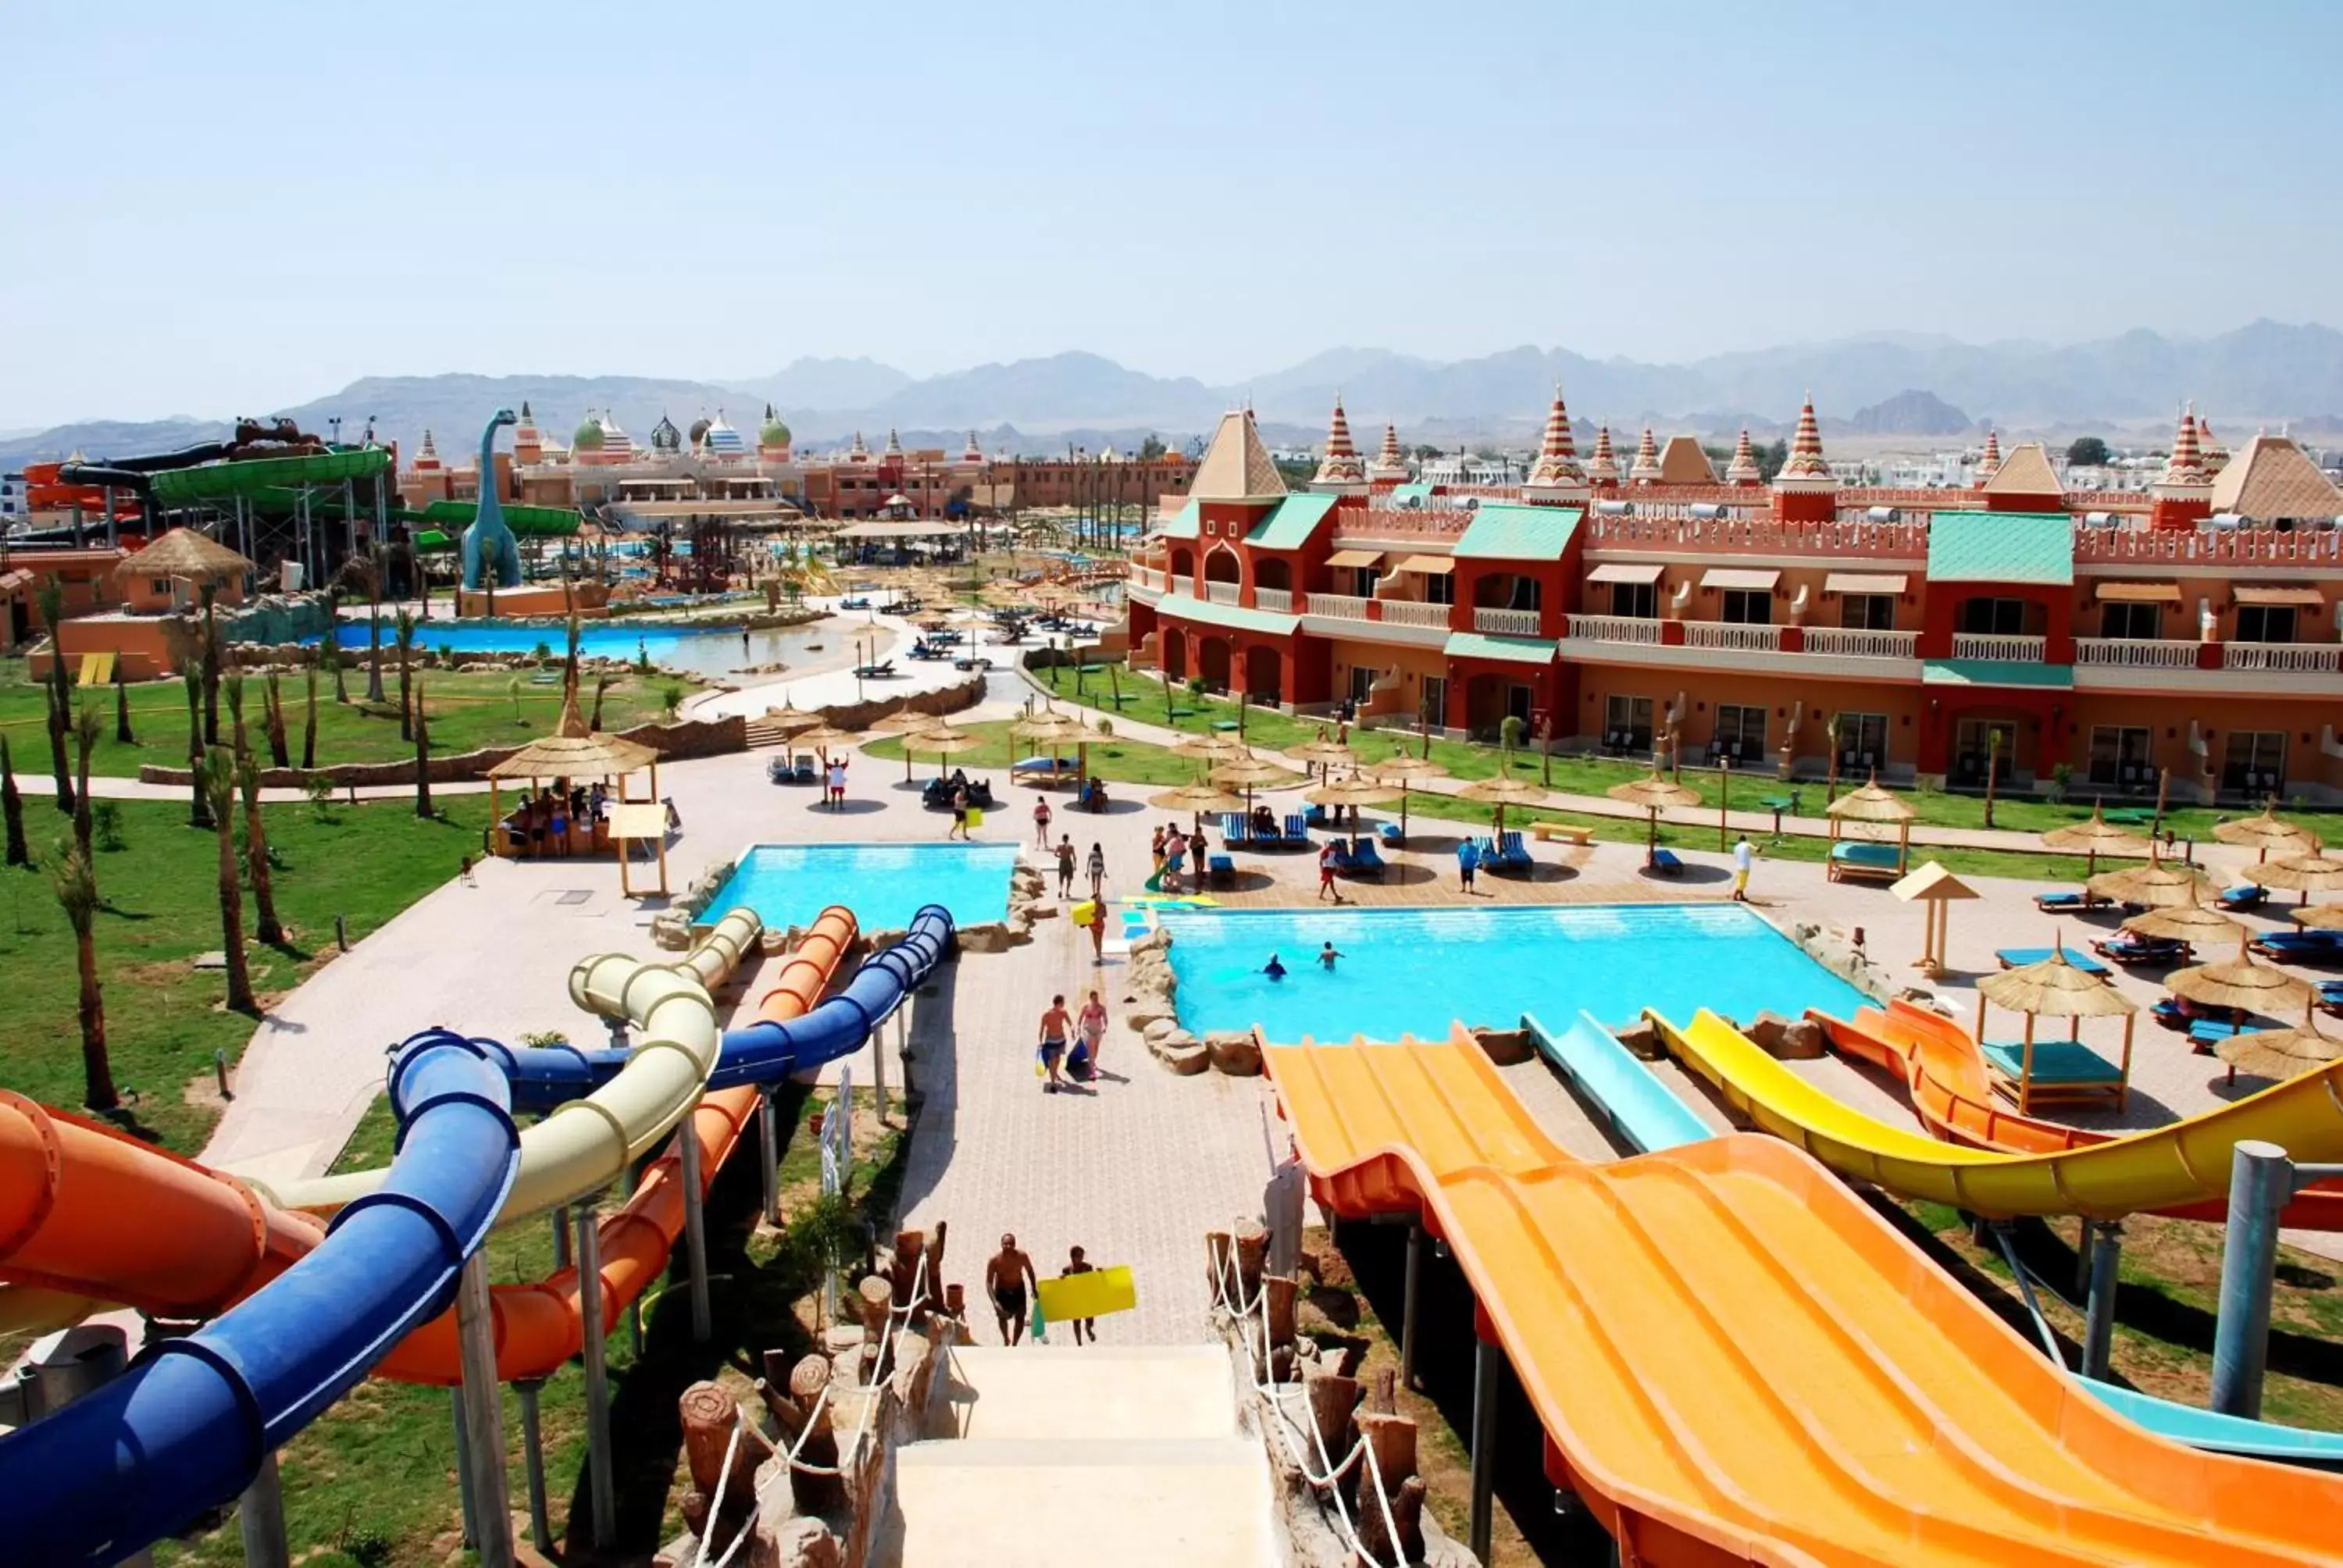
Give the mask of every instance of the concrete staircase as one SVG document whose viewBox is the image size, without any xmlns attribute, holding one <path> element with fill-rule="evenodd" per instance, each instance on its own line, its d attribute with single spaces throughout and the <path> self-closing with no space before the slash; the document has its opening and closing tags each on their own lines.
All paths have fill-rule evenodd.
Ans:
<svg viewBox="0 0 2343 1568">
<path fill-rule="evenodd" d="M 753 717 L 747 719 L 745 726 L 746 749 L 751 750 L 774 748 L 785 744 L 789 731 L 762 719 Z"/>
<path fill-rule="evenodd" d="M 872 1546 L 871 1562 L 884 1568 L 1151 1568 L 1205 1563 L 1238 1568 L 1278 1563 L 1267 1466 L 1258 1441 L 1238 1430 L 1236 1390 L 1225 1352 L 1210 1345 L 1137 1347 L 1021 1346 L 954 1349 L 950 1399 L 932 1419 L 930 1436 L 896 1450 L 893 1507 Z"/>
</svg>

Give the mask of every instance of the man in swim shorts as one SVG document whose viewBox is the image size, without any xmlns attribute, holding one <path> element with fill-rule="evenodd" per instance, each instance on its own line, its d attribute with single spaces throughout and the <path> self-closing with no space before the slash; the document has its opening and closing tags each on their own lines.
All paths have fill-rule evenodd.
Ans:
<svg viewBox="0 0 2343 1568">
<path fill-rule="evenodd" d="M 986 1262 L 985 1287 L 992 1301 L 1004 1345 L 1020 1343 L 1028 1323 L 1028 1288 L 1036 1282 L 1032 1261 L 1018 1248 L 1013 1232 L 1001 1235 L 1000 1251 Z"/>
<path fill-rule="evenodd" d="M 1056 1092 L 1062 1086 L 1061 1065 L 1073 1028 L 1073 1020 L 1065 1009 L 1063 994 L 1053 996 L 1051 1006 L 1041 1016 L 1039 1033 L 1039 1051 L 1047 1075 L 1044 1085 L 1044 1092 Z"/>
</svg>

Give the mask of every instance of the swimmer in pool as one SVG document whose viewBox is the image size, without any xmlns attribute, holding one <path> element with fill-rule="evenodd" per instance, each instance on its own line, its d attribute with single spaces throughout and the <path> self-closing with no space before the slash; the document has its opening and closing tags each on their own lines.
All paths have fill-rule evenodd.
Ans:
<svg viewBox="0 0 2343 1568">
<path fill-rule="evenodd" d="M 1276 953 L 1272 954 L 1262 972 L 1273 981 L 1282 980 L 1288 972 Z"/>
<path fill-rule="evenodd" d="M 1330 973 L 1334 970 L 1337 960 L 1342 956 L 1329 940 L 1322 948 L 1318 960 L 1323 969 Z"/>
</svg>

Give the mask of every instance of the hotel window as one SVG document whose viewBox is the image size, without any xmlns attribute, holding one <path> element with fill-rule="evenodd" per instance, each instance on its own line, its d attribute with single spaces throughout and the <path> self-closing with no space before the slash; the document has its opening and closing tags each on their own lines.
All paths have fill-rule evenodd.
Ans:
<svg viewBox="0 0 2343 1568">
<path fill-rule="evenodd" d="M 1454 578 L 1453 574 L 1426 574 L 1423 578 L 1423 602 L 1452 606 L 1455 601 Z"/>
<path fill-rule="evenodd" d="M 1353 568 L 1353 596 L 1360 598 L 1372 598 L 1382 575 L 1379 568 L 1372 567 Z"/>
<path fill-rule="evenodd" d="M 1615 617 L 1636 618 L 1654 618 L 1656 615 L 1657 585 L 1651 583 L 1614 583 L 1611 584 L 1612 600 L 1610 614 Z"/>
<path fill-rule="evenodd" d="M 1956 726 L 1952 782 L 1964 785 L 1983 785 L 1986 776 L 1989 759 L 1996 781 L 2007 780 L 2014 766 L 2016 738 L 2016 725 L 2009 721 L 1964 719 Z"/>
<path fill-rule="evenodd" d="M 1614 751 L 1648 751 L 1653 744 L 1654 700 L 1650 698 L 1613 695 L 1606 698 L 1604 744 L 1605 749 Z"/>
<path fill-rule="evenodd" d="M 2103 605 L 2100 635 L 2104 638 L 2152 640 L 2160 638 L 2161 606 L 2152 602 L 2110 602 Z"/>
<path fill-rule="evenodd" d="M 1765 589 L 1728 589 L 1723 590 L 1722 619 L 1727 624 L 1769 624 L 1772 603 L 1772 591 Z"/>
<path fill-rule="evenodd" d="M 2227 791 L 2242 793 L 2275 793 L 2284 786 L 2287 737 L 2284 732 L 2231 731 L 2227 736 L 2221 787 Z"/>
<path fill-rule="evenodd" d="M 1349 673 L 1349 692 L 1351 702 L 1363 707 L 1371 699 L 1372 690 L 1378 673 L 1374 667 L 1363 664 L 1351 666 Z"/>
<path fill-rule="evenodd" d="M 2092 784 L 2127 789 L 2138 789 L 2155 783 L 2155 769 L 2152 761 L 2152 730 L 2143 727 L 2095 726 L 2091 732 L 2088 778 Z"/>
<path fill-rule="evenodd" d="M 1764 760 L 1766 710 L 1760 705 L 1717 704 L 1709 751 L 1711 761 L 1728 757 L 1737 765 L 1747 765 Z"/>
<path fill-rule="evenodd" d="M 1966 600 L 1960 607 L 1958 631 L 1962 634 L 2007 636 L 2026 635 L 2028 601 L 2017 598 L 1982 598 Z"/>
<path fill-rule="evenodd" d="M 1845 712 L 1839 715 L 1839 764 L 1841 771 L 1864 771 L 1886 766 L 1888 759 L 1887 747 L 1888 722 L 1886 715 Z"/>
<path fill-rule="evenodd" d="M 1841 604 L 1841 627 L 1851 629 L 1894 630 L 1896 596 L 1885 594 L 1849 594 L 1843 597 Z"/>
<path fill-rule="evenodd" d="M 1444 677 L 1427 677 L 1421 681 L 1421 709 L 1428 725 L 1445 727 L 1448 704 L 1448 681 Z"/>
<path fill-rule="evenodd" d="M 2248 605 L 2238 606 L 2235 641 L 2257 643 L 2290 643 L 2296 641 L 2297 607 L 2289 605 Z"/>
</svg>

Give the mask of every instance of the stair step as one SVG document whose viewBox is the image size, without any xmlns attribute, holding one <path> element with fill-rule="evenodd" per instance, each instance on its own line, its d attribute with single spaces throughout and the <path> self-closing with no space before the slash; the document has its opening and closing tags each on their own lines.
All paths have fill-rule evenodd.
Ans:
<svg viewBox="0 0 2343 1568">
<path fill-rule="evenodd" d="M 950 1394 L 936 1417 L 936 1433 L 972 1440 L 1104 1440 L 1223 1439 L 1235 1434 L 1237 1397 L 1226 1352 L 1217 1346 L 1030 1346 L 960 1348 L 953 1352 Z"/>
</svg>

